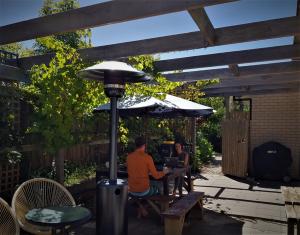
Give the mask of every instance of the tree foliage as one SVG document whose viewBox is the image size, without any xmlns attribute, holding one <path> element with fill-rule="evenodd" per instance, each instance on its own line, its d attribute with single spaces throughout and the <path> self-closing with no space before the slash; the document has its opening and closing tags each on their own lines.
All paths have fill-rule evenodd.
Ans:
<svg viewBox="0 0 300 235">
<path fill-rule="evenodd" d="M 0 50 L 5 50 L 3 51 L 11 52 L 17 54 L 21 57 L 33 55 L 34 54 L 33 50 L 26 48 L 23 47 L 21 43 L 17 42 L 15 43 L 13 43 L 4 45 L 0 45 Z"/>
<path fill-rule="evenodd" d="M 79 71 L 87 66 L 80 58 L 75 49 L 52 37 L 47 37 L 40 40 L 44 47 L 56 52 L 55 56 L 48 65 L 34 65 L 30 72 L 31 84 L 25 86 L 24 90 L 34 109 L 35 114 L 34 119 L 34 125 L 30 128 L 30 132 L 39 133 L 48 152 L 53 153 L 60 149 L 81 141 L 87 140 L 91 137 L 84 134 L 81 130 L 86 129 L 92 119 L 92 109 L 109 101 L 105 95 L 102 83 L 91 81 L 86 81 L 78 76 Z M 154 59 L 150 56 L 130 57 L 130 63 L 154 77 L 154 82 L 151 84 L 126 84 L 126 95 L 136 95 L 159 96 L 157 92 L 168 92 L 180 85 L 179 83 L 171 83 L 154 71 L 153 65 Z M 125 135 L 128 130 L 121 126 L 121 130 Z"/>
<path fill-rule="evenodd" d="M 83 30 L 78 30 L 74 32 L 69 32 L 58 34 L 53 36 L 49 36 L 59 41 L 64 43 L 64 44 L 76 49 L 83 48 L 91 47 L 91 29 L 85 29 Z M 43 5 L 40 11 L 40 16 L 44 16 L 63 12 L 74 9 L 80 7 L 78 0 L 62 0 L 58 1 L 52 0 L 45 0 Z M 47 47 L 43 42 L 44 39 L 36 39 L 35 50 L 36 54 L 43 54 L 47 53 L 54 52 L 51 48 Z"/>
<path fill-rule="evenodd" d="M 104 92 L 102 83 L 82 80 L 78 75 L 79 71 L 87 66 L 80 58 L 76 51 L 78 48 L 89 47 L 91 44 L 90 39 L 91 37 L 90 30 L 79 30 L 79 31 L 41 38 L 36 40 L 36 53 L 41 53 L 54 52 L 55 56 L 48 65 L 43 64 L 38 66 L 36 65 L 30 70 L 31 84 L 25 86 L 24 91 L 34 110 L 34 121 L 29 131 L 41 135 L 40 141 L 44 143 L 46 151 L 53 153 L 64 147 L 80 142 L 92 139 L 87 130 L 93 125 L 92 109 L 109 101 Z M 142 70 L 154 78 L 150 83 L 144 83 L 126 84 L 126 96 L 140 95 L 143 96 L 152 96 L 163 99 L 165 93 L 169 93 L 174 94 L 182 84 L 178 82 L 171 82 L 165 79 L 162 74 L 156 71 L 154 65 L 155 57 L 148 55 L 129 57 L 129 63 L 139 70 Z M 79 7 L 78 0 L 63 0 L 59 1 L 51 0 L 46 0 L 40 12 L 41 16 L 58 13 Z M 203 94 L 199 92 L 199 88 L 212 82 L 199 82 L 192 85 L 186 85 L 187 89 L 180 96 L 188 99 L 197 101 Z M 130 134 L 128 128 L 124 122 L 122 122 L 120 128 L 122 142 L 127 142 Z M 158 130 L 158 125 L 165 127 L 165 125 L 159 122 L 154 124 Z"/>
<path fill-rule="evenodd" d="M 48 65 L 43 64 L 33 66 L 30 73 L 31 83 L 23 88 L 28 98 L 34 109 L 34 120 L 33 125 L 29 131 L 39 133 L 43 139 L 47 152 L 54 153 L 59 149 L 70 145 L 80 141 L 84 138 L 80 133 L 83 128 L 85 128 L 84 121 L 89 118 L 92 110 L 97 104 L 102 103 L 105 98 L 102 85 L 99 83 L 87 81 L 78 76 L 79 71 L 85 67 L 76 50 L 53 38 L 47 37 L 42 40 L 44 47 L 56 52 L 55 56 Z"/>
<path fill-rule="evenodd" d="M 224 101 L 223 97 L 210 97 L 206 98 L 203 98 L 199 99 L 200 103 L 204 104 L 205 105 L 213 107 L 216 112 L 211 116 L 204 122 L 202 124 L 199 131 L 201 132 L 202 136 L 208 140 L 214 146 L 214 150 L 217 152 L 221 152 L 221 123 L 224 117 L 225 112 Z"/>
<path fill-rule="evenodd" d="M 216 112 L 204 121 L 198 128 L 197 133 L 202 137 L 197 138 L 204 138 L 208 140 L 214 147 L 214 151 L 221 151 L 221 122 L 224 117 L 224 113 L 225 111 L 224 106 L 224 102 L 222 97 L 203 97 L 204 93 L 199 91 L 206 86 L 215 84 L 220 81 L 216 79 L 214 80 L 208 80 L 198 81 L 194 83 L 189 83 L 185 84 L 179 89 L 177 89 L 177 93 L 181 97 L 208 106 L 212 107 Z M 201 142 L 205 143 L 206 141 Z"/>
<path fill-rule="evenodd" d="M 164 98 L 164 94 L 168 93 L 172 93 L 176 88 L 183 84 L 179 82 L 171 82 L 166 79 L 163 75 L 155 70 L 154 64 L 155 60 L 152 55 L 142 55 L 140 56 L 129 57 L 129 63 L 137 69 L 143 71 L 153 78 L 152 82 L 144 83 L 127 84 L 126 89 L 126 95 L 131 96 L 135 95 L 140 94 L 147 96 L 151 96 L 163 99 Z"/>
</svg>

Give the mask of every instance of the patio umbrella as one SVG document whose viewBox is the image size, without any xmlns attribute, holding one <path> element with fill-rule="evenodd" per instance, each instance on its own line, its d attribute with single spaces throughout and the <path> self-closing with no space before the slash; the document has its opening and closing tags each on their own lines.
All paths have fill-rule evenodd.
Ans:
<svg viewBox="0 0 300 235">
<path fill-rule="evenodd" d="M 167 117 L 166 118 L 179 116 L 186 117 L 202 117 L 208 116 L 212 114 L 214 110 L 210 107 L 199 104 L 182 98 L 167 94 L 166 93 L 165 100 L 160 100 L 153 97 L 140 96 L 126 97 L 120 100 L 117 106 L 120 116 L 126 117 L 127 116 L 140 116 L 163 117 Z M 110 103 L 108 103 L 98 107 L 94 109 L 94 112 L 101 112 L 110 110 Z"/>
</svg>

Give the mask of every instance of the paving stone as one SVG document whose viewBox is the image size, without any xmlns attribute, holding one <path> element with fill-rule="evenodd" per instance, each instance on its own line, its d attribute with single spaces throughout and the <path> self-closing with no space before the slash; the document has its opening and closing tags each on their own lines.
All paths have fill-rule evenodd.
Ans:
<svg viewBox="0 0 300 235">
<path fill-rule="evenodd" d="M 237 180 L 220 175 L 203 174 L 203 178 L 194 180 L 195 191 L 203 191 L 206 195 L 211 196 L 204 200 L 204 220 L 192 220 L 190 225 L 183 228 L 183 235 L 213 235 L 217 234 L 228 235 L 277 235 L 286 234 L 287 230 L 285 210 L 279 188 L 278 183 L 272 183 L 268 186 L 266 181 L 260 185 L 255 185 L 252 190 L 248 190 L 250 183 L 240 182 Z M 131 208 L 129 219 L 129 235 L 164 235 L 164 230 L 157 215 L 151 211 L 149 218 L 137 220 L 135 211 Z M 95 234 L 95 223 L 90 223 L 85 225 L 74 234 Z M 209 198 L 217 195 L 221 188 L 225 189 L 219 196 L 222 198 Z"/>
<path fill-rule="evenodd" d="M 205 192 L 205 194 L 206 196 L 215 197 L 218 192 L 219 192 L 220 188 L 203 187 L 194 186 L 194 191 Z"/>
</svg>

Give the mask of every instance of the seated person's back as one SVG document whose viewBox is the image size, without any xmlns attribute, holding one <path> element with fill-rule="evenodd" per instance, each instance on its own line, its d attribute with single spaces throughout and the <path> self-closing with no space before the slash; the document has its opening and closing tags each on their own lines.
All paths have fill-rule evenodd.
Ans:
<svg viewBox="0 0 300 235">
<path fill-rule="evenodd" d="M 147 191 L 149 191 L 150 187 L 149 172 L 154 178 L 158 179 L 166 175 L 161 171 L 157 171 L 154 164 L 152 157 L 145 152 L 145 143 L 144 138 L 140 137 L 136 139 L 136 150 L 128 155 L 127 160 L 128 181 L 129 185 L 129 191 L 135 193 L 143 193 L 147 194 Z"/>
</svg>

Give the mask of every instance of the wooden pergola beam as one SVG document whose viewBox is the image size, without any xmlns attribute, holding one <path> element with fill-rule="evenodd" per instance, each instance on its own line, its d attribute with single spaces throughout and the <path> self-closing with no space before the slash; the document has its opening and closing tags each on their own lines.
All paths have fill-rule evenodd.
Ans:
<svg viewBox="0 0 300 235">
<path fill-rule="evenodd" d="M 248 91 L 225 92 L 207 93 L 202 97 L 222 97 L 237 96 L 241 96 L 260 95 L 266 95 L 284 93 L 292 93 L 299 92 L 299 87 L 292 87 L 288 88 L 270 89 L 266 90 Z"/>
<path fill-rule="evenodd" d="M 214 45 L 216 34 L 215 36 L 215 31 L 213 26 L 204 8 L 198 8 L 194 9 L 188 10 L 189 13 L 198 27 L 200 29 L 209 45 Z"/>
<path fill-rule="evenodd" d="M 254 92 L 263 92 L 268 93 L 269 91 L 280 90 L 281 92 L 289 90 L 297 91 L 300 87 L 300 83 L 298 81 L 297 83 L 293 83 L 275 84 L 255 85 L 245 85 L 236 87 L 218 88 L 211 88 L 203 89 L 202 92 L 204 92 L 206 96 L 218 96 L 221 94 L 225 96 L 232 96 L 238 94 L 250 94 Z"/>
<path fill-rule="evenodd" d="M 300 45 L 290 45 L 286 46 L 281 46 L 266 48 L 246 50 L 213 54 L 196 56 L 166 60 L 156 61 L 154 65 L 157 71 L 161 72 L 166 71 L 189 69 L 205 67 L 217 66 L 231 64 L 239 64 L 243 63 L 258 62 L 272 60 L 276 60 L 294 58 L 300 57 Z"/>
<path fill-rule="evenodd" d="M 258 85 L 277 84 L 291 83 L 296 82 L 300 82 L 300 72 L 296 73 L 278 74 L 270 75 L 266 75 L 249 77 L 238 79 L 234 78 L 221 80 L 220 83 L 207 87 L 207 89 L 210 88 L 224 88 L 242 86 Z"/>
<path fill-rule="evenodd" d="M 234 76 L 238 77 L 240 75 L 239 68 L 238 64 L 229 64 L 228 67 L 230 71 L 231 71 Z"/>
<path fill-rule="evenodd" d="M 300 72 L 300 61 L 293 61 L 289 62 L 285 62 L 268 64 L 248 66 L 239 67 L 239 79 L 251 78 L 255 77 L 260 76 L 264 79 L 264 75 L 268 75 L 281 74 L 282 77 L 285 74 L 292 74 Z M 219 79 L 235 79 L 237 80 L 236 76 L 232 74 L 231 70 L 228 67 L 223 69 L 214 69 L 198 71 L 177 73 L 164 74 L 162 75 L 171 81 L 178 81 L 191 82 L 200 80 Z M 23 70 L 10 66 L 5 66 L 11 68 L 11 71 L 18 71 L 18 77 L 23 71 Z M 9 76 L 4 74 L 8 73 L 0 70 L 0 76 L 9 77 Z M 22 77 L 26 75 L 21 76 Z"/>
<path fill-rule="evenodd" d="M 155 38 L 116 44 L 78 50 L 83 59 L 91 61 L 115 59 L 125 57 L 145 54 L 149 54 L 174 51 L 181 51 L 206 47 L 203 32 L 190 32 L 192 33 L 187 33 L 169 36 Z M 246 24 L 215 29 L 216 37 L 215 45 L 221 45 L 233 43 L 237 43 L 270 38 L 289 36 L 300 33 L 300 17 L 291 17 L 260 22 Z M 19 62 L 22 68 L 28 69 L 35 64 L 48 63 L 53 56 L 51 53 L 47 55 L 20 58 Z"/>
<path fill-rule="evenodd" d="M 83 29 L 106 25 L 155 16 L 201 7 L 234 1 L 237 0 L 191 0 L 179 1 L 169 0 L 159 1 L 147 0 L 130 2 L 130 1 L 118 0 L 120 1 L 111 1 L 97 4 L 68 11 L 51 15 L 28 20 L 0 27 L 0 44 L 4 44 L 37 38 L 40 37 Z"/>
<path fill-rule="evenodd" d="M 300 71 L 300 61 L 293 61 L 291 62 L 285 62 L 268 64 L 248 66 L 239 67 L 239 77 L 247 77 L 254 76 L 271 74 L 275 74 L 292 73 Z M 182 81 L 189 82 L 202 80 L 217 79 L 225 79 L 236 78 L 228 68 L 222 69 L 215 69 L 199 71 L 187 72 L 180 73 L 164 74 L 167 79 L 171 81 Z"/>
<path fill-rule="evenodd" d="M 294 44 L 300 44 L 300 33 L 299 33 L 295 35 L 294 40 Z M 300 14 L 300 1 L 298 0 L 297 1 L 297 6 L 296 6 L 297 8 L 296 12 L 296 16 L 299 16 Z"/>
<path fill-rule="evenodd" d="M 1 64 L 0 65 L 0 80 L 9 80 L 13 81 L 28 82 L 28 79 L 25 73 L 22 69 L 15 67 L 7 65 Z"/>
</svg>

